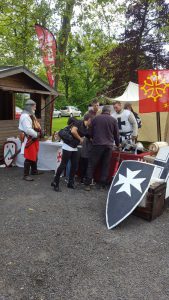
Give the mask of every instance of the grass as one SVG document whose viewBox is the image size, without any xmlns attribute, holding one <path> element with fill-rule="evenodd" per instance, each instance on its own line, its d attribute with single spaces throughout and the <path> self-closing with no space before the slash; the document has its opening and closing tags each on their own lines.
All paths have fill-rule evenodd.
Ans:
<svg viewBox="0 0 169 300">
<path fill-rule="evenodd" d="M 53 118 L 52 123 L 52 132 L 57 131 L 65 127 L 66 126 L 67 126 L 68 117 L 62 117 L 60 118 Z M 78 116 L 77 119 L 80 119 Z"/>
</svg>

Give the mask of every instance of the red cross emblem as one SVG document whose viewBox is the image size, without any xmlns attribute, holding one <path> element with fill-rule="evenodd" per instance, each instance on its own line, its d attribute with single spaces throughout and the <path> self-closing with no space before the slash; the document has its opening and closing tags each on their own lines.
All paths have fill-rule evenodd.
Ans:
<svg viewBox="0 0 169 300">
<path fill-rule="evenodd" d="M 60 162 L 62 158 L 62 154 L 59 150 L 57 157 L 57 162 Z"/>
</svg>

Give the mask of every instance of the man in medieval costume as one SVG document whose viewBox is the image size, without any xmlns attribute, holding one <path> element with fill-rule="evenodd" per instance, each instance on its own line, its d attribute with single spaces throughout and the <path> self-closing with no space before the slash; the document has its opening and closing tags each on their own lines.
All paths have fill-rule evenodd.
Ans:
<svg viewBox="0 0 169 300">
<path fill-rule="evenodd" d="M 43 173 L 37 170 L 37 162 L 39 147 L 39 140 L 38 140 L 41 136 L 41 127 L 35 116 L 36 107 L 36 103 L 32 100 L 30 99 L 26 101 L 24 109 L 22 112 L 19 122 L 19 129 L 21 132 L 21 143 L 22 141 L 21 150 L 21 154 L 23 154 L 25 159 L 24 164 L 24 174 L 23 179 L 27 181 L 33 181 L 33 178 L 29 176 L 31 170 L 31 175 L 38 175 Z"/>
<path fill-rule="evenodd" d="M 126 109 L 123 109 L 122 105 L 120 101 L 117 101 L 113 103 L 114 112 L 112 114 L 113 117 L 117 120 L 119 129 L 120 139 L 120 143 L 125 144 L 129 143 L 130 144 L 135 143 L 137 138 L 138 132 L 138 127 L 137 122 L 132 112 Z"/>
</svg>

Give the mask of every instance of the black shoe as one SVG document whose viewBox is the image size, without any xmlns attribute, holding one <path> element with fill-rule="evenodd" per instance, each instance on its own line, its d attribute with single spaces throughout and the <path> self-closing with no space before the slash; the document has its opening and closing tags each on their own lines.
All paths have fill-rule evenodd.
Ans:
<svg viewBox="0 0 169 300">
<path fill-rule="evenodd" d="M 81 178 L 80 183 L 83 184 L 84 184 L 84 180 L 85 179 Z"/>
<path fill-rule="evenodd" d="M 60 188 L 58 187 L 60 186 L 54 186 L 54 191 L 59 192 L 61 192 Z"/>
<path fill-rule="evenodd" d="M 41 175 L 45 173 L 41 171 L 36 170 L 38 171 L 33 171 L 32 170 L 31 175 Z"/>
<path fill-rule="evenodd" d="M 105 184 L 101 184 L 100 189 L 102 190 L 106 190 L 107 189 L 107 185 Z"/>
<path fill-rule="evenodd" d="M 99 190 L 106 190 L 107 188 L 108 187 L 104 184 L 96 184 L 96 189 Z"/>
<path fill-rule="evenodd" d="M 54 191 L 59 192 L 61 192 L 61 189 L 60 191 L 58 184 L 57 186 L 55 182 L 53 182 L 52 181 L 51 186 L 54 187 Z"/>
<path fill-rule="evenodd" d="M 67 187 L 71 189 L 75 189 L 75 188 L 74 184 L 69 184 L 68 182 Z"/>
</svg>

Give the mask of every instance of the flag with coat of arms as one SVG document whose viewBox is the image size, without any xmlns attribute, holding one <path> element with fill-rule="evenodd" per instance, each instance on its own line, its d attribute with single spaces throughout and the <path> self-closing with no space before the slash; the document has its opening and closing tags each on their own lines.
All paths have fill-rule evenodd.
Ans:
<svg viewBox="0 0 169 300">
<path fill-rule="evenodd" d="M 160 112 L 168 112 L 169 110 L 169 70 L 138 70 L 139 93 L 139 113 Z"/>
</svg>

